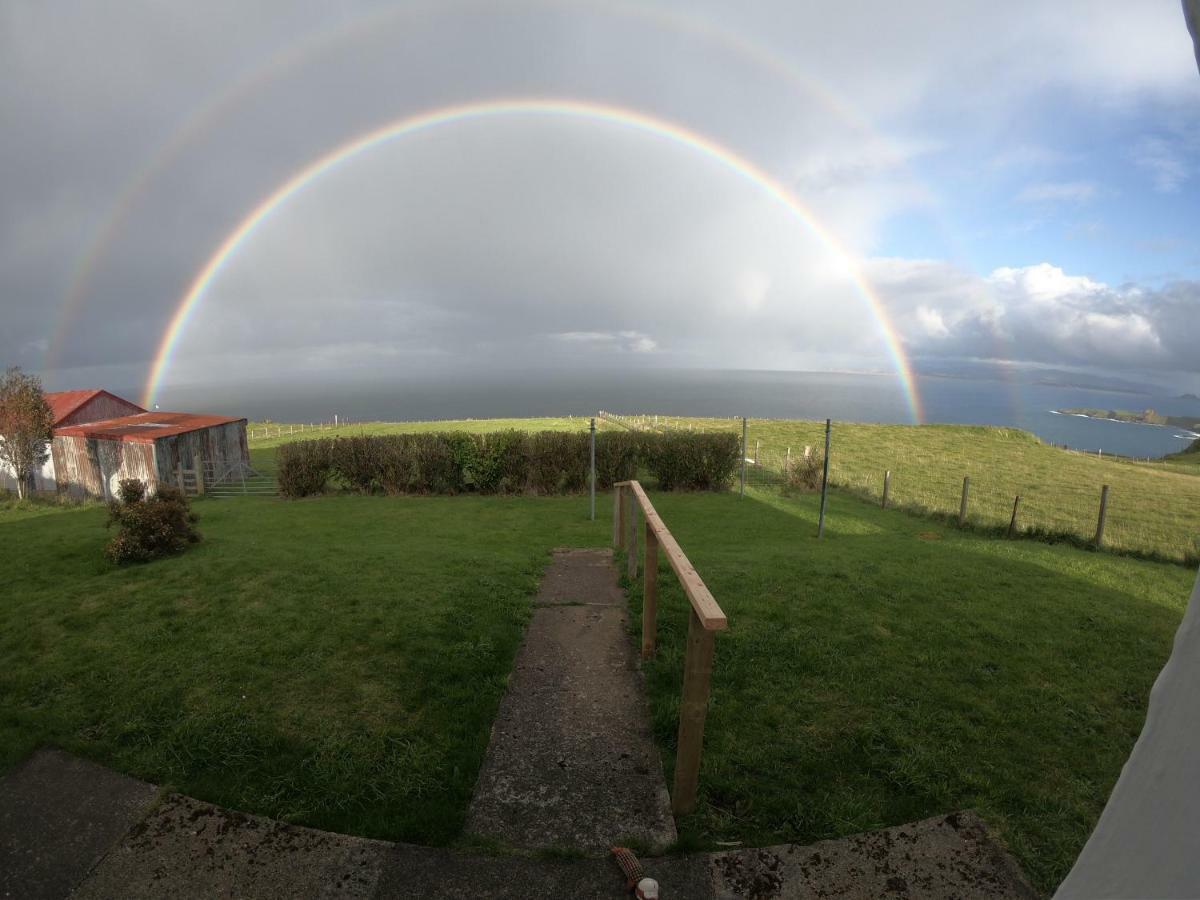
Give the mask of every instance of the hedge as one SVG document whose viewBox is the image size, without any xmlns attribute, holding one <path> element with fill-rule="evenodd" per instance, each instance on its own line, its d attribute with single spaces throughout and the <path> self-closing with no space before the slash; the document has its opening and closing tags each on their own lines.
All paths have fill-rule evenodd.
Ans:
<svg viewBox="0 0 1200 900">
<path fill-rule="evenodd" d="M 452 494 L 470 492 L 493 494 L 568 494 L 587 490 L 589 470 L 589 434 L 548 431 L 531 433 L 513 430 L 487 434 L 431 433 L 331 438 L 282 444 L 278 454 L 278 484 L 285 497 L 300 497 L 320 493 L 330 480 L 359 493 L 414 494 Z M 635 478 L 640 468 L 649 469 L 663 489 L 723 489 L 731 482 L 740 458 L 740 444 L 733 433 L 669 433 L 602 432 L 596 435 L 597 488 L 608 489 L 614 482 Z"/>
</svg>

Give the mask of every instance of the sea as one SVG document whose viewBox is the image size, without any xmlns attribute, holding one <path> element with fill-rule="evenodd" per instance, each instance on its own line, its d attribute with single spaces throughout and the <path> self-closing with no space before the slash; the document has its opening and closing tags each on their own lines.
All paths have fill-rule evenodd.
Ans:
<svg viewBox="0 0 1200 900">
<path fill-rule="evenodd" d="M 913 409 L 899 379 L 892 374 L 804 372 L 641 369 L 637 370 L 490 372 L 476 376 L 396 378 L 329 384 L 268 383 L 240 385 L 236 391 L 201 385 L 165 389 L 160 399 L 161 408 L 215 412 L 281 422 L 383 421 L 552 416 L 590 416 L 599 411 L 687 416 L 834 420 L 845 422 L 912 423 Z M 1047 442 L 1088 451 L 1154 459 L 1184 449 L 1200 435 L 1186 429 L 1078 417 L 1055 412 L 1069 406 L 1130 411 L 1151 408 L 1163 414 L 1200 417 L 1200 402 L 1157 389 L 1134 391 L 1040 382 L 1035 373 L 1010 377 L 919 375 L 914 381 L 924 422 L 1005 426 L 1028 430 Z"/>
</svg>

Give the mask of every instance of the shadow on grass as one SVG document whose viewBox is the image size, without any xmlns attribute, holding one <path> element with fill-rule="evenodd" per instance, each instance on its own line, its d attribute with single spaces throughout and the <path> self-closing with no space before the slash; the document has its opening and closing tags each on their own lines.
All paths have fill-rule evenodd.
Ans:
<svg viewBox="0 0 1200 900">
<path fill-rule="evenodd" d="M 1183 568 L 1040 544 L 995 540 L 833 494 L 824 540 L 816 541 L 816 497 L 654 495 L 655 505 L 730 618 L 730 631 L 718 637 L 698 812 L 680 824 L 686 841 L 810 842 L 966 808 L 976 809 L 999 831 L 1040 889 L 1048 892 L 1064 876 L 1088 835 L 1140 730 L 1151 684 L 1168 655 L 1194 575 Z M 658 656 L 646 669 L 657 738 L 671 776 L 687 617 L 686 599 L 664 564 L 661 585 Z M 640 630 L 640 585 L 633 585 L 631 604 Z"/>
</svg>

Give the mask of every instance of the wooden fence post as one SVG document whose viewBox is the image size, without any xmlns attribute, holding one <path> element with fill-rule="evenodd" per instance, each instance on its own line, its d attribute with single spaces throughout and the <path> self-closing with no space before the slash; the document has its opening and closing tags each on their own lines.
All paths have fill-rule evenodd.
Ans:
<svg viewBox="0 0 1200 900">
<path fill-rule="evenodd" d="M 1007 537 L 1011 538 L 1015 532 L 1019 503 L 1020 499 L 1020 495 L 1016 495 L 1014 501 L 1011 517 L 1007 533 Z"/>
<path fill-rule="evenodd" d="M 204 468 L 202 459 L 197 459 L 193 470 L 196 483 L 196 492 L 197 496 L 203 496 L 205 493 Z"/>
<path fill-rule="evenodd" d="M 1104 533 L 1106 522 L 1106 515 L 1109 490 L 1109 486 L 1107 484 L 1102 486 L 1098 519 L 1094 542 L 1097 547 L 1101 546 L 1103 542 Z"/>
<path fill-rule="evenodd" d="M 629 520 L 628 525 L 629 539 L 627 548 L 627 575 L 631 582 L 637 577 L 638 567 L 638 517 L 639 505 L 632 489 L 629 489 Z"/>
<path fill-rule="evenodd" d="M 177 486 L 181 494 L 186 494 L 182 463 L 176 465 L 176 478 Z"/>
<path fill-rule="evenodd" d="M 672 800 L 672 810 L 677 814 L 687 814 L 695 810 L 698 779 L 714 652 L 714 634 L 704 628 L 694 610 L 690 610 L 682 697 Z"/>
<path fill-rule="evenodd" d="M 888 502 L 890 486 L 890 480 L 891 474 L 890 470 L 885 470 L 881 507 L 886 509 Z"/>
<path fill-rule="evenodd" d="M 965 476 L 963 481 L 962 494 L 958 522 L 960 527 L 965 526 L 967 519 L 969 491 L 969 476 Z"/>
<path fill-rule="evenodd" d="M 656 643 L 657 592 L 658 556 L 658 540 L 649 520 L 645 527 L 645 546 L 642 635 L 642 659 L 650 659 L 654 655 Z"/>
</svg>

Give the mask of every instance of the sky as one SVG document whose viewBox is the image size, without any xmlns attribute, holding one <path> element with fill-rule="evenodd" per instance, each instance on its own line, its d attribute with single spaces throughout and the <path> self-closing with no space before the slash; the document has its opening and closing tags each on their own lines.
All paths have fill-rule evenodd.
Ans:
<svg viewBox="0 0 1200 900">
<path fill-rule="evenodd" d="M 40 373 L 48 387 L 144 386 L 158 365 L 163 386 L 343 378 L 372 380 L 501 368 L 646 367 L 890 371 L 903 356 L 920 372 L 981 359 L 1136 376 L 1191 391 L 1200 385 L 1200 77 L 1179 0 L 888 3 L 538 2 L 103 4 L 0 1 L 0 363 Z M 361 148 L 264 208 L 261 204 L 316 161 L 388 125 L 464 105 L 488 114 L 446 117 Z M 167 329 L 191 293 L 192 310 L 163 358 Z M 264 213 L 238 241 L 230 239 L 256 210 Z"/>
</svg>

